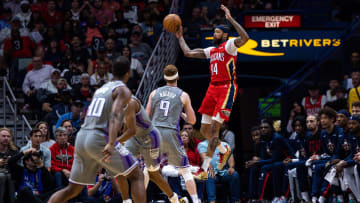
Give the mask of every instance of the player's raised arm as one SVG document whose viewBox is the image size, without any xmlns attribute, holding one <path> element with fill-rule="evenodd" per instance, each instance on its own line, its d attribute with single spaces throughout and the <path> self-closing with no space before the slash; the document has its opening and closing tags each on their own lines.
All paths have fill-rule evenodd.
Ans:
<svg viewBox="0 0 360 203">
<path fill-rule="evenodd" d="M 198 48 L 191 50 L 186 43 L 183 37 L 183 28 L 181 25 L 179 29 L 175 34 L 179 41 L 179 44 L 183 52 L 186 57 L 195 58 L 206 58 L 206 56 L 204 50 L 205 49 Z"/>
<path fill-rule="evenodd" d="M 136 113 L 138 108 L 138 103 L 133 99 L 132 98 L 128 104 L 128 106 L 126 112 L 125 119 L 126 129 L 124 133 L 118 138 L 118 142 L 123 143 L 127 140 L 136 135 Z"/>
<path fill-rule="evenodd" d="M 237 38 L 236 38 L 234 42 L 236 47 L 240 47 L 246 43 L 248 41 L 249 37 L 247 33 L 243 27 L 237 22 L 232 17 L 230 11 L 226 6 L 222 5 L 221 4 L 221 9 L 225 12 L 225 16 L 228 21 L 233 25 L 235 29 L 238 33 L 240 36 Z"/>
</svg>

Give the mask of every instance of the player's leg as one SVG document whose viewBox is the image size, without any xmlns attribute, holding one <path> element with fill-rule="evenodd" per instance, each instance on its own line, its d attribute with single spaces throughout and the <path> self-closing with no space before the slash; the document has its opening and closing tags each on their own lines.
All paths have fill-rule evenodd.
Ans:
<svg viewBox="0 0 360 203">
<path fill-rule="evenodd" d="M 146 201 L 146 193 L 144 183 L 144 178 L 143 174 L 139 168 L 137 167 L 133 169 L 126 177 L 130 182 L 131 186 L 131 195 L 134 202 L 139 203 L 145 203 Z"/>
<path fill-rule="evenodd" d="M 123 201 L 128 201 L 130 199 L 129 194 L 129 186 L 128 181 L 126 177 L 122 175 L 119 175 L 117 178 L 118 183 L 120 192 L 121 194 L 121 198 L 122 196 Z"/>
<path fill-rule="evenodd" d="M 73 183 L 70 182 L 68 186 L 58 191 L 54 194 L 51 197 L 48 202 L 49 203 L 63 203 L 75 197 L 81 192 L 84 187 L 84 185 L 77 184 Z"/>
<path fill-rule="evenodd" d="M 151 181 L 153 181 L 168 197 L 170 202 L 173 203 L 177 203 L 179 202 L 177 194 L 174 193 L 170 187 L 167 181 L 161 176 L 159 168 L 158 170 L 153 171 L 150 169 L 148 169 L 149 176 Z"/>
<path fill-rule="evenodd" d="M 196 203 L 200 202 L 199 201 L 198 197 L 197 192 L 195 181 L 189 167 L 184 167 L 186 168 L 179 168 L 179 172 L 182 176 L 183 177 L 185 182 L 186 188 L 191 197 L 193 202 Z"/>
</svg>

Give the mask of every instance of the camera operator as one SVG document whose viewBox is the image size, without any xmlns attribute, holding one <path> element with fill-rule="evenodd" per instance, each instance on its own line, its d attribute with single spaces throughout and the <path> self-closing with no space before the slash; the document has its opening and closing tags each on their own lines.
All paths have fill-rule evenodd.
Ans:
<svg viewBox="0 0 360 203">
<path fill-rule="evenodd" d="M 44 165 L 41 159 L 41 153 L 34 148 L 29 148 L 11 157 L 8 161 L 10 172 L 12 177 L 15 181 L 15 185 L 17 193 L 16 200 L 15 202 L 39 203 L 46 202 L 46 201 L 54 191 L 55 187 L 55 182 L 53 177 Z M 18 165 L 17 162 L 23 157 L 23 166 Z"/>
<path fill-rule="evenodd" d="M 116 179 L 109 175 L 108 174 L 104 168 L 102 168 L 100 173 L 99 174 L 96 178 L 96 184 L 93 186 L 88 186 L 88 202 L 93 203 L 103 202 L 104 203 L 113 203 L 121 201 L 121 197 L 118 182 L 117 184 Z"/>
<path fill-rule="evenodd" d="M 31 130 L 30 135 L 30 142 L 26 145 L 20 149 L 20 152 L 23 152 L 27 150 L 32 148 L 36 150 L 36 151 L 40 153 L 41 157 L 40 157 L 46 168 L 50 171 L 51 163 L 51 153 L 49 149 L 41 145 L 40 144 L 43 136 L 40 130 L 36 128 L 35 128 Z M 22 163 L 19 164 L 22 165 Z"/>
</svg>

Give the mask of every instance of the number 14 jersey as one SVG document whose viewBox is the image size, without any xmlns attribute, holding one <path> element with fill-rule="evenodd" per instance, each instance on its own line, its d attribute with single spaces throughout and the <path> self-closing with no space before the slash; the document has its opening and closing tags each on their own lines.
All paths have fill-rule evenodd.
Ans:
<svg viewBox="0 0 360 203">
<path fill-rule="evenodd" d="M 164 86 L 157 89 L 156 90 L 151 102 L 152 102 L 151 118 L 154 126 L 167 128 L 174 129 L 178 131 L 180 130 L 179 122 L 181 118 L 181 114 L 183 110 L 183 104 L 181 100 L 181 96 L 183 92 L 180 88 L 176 87 L 168 86 Z"/>
</svg>

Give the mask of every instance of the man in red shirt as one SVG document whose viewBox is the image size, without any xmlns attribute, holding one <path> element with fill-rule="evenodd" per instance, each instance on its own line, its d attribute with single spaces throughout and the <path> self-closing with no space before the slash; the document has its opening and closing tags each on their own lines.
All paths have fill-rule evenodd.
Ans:
<svg viewBox="0 0 360 203">
<path fill-rule="evenodd" d="M 55 133 L 55 137 L 56 143 L 55 143 L 49 148 L 51 152 L 51 172 L 55 174 L 57 188 L 61 188 L 67 185 L 71 170 L 74 157 L 74 147 L 68 143 L 68 134 L 66 128 L 62 127 L 60 127 L 56 129 Z"/>
<path fill-rule="evenodd" d="M 55 26 L 60 23 L 62 23 L 62 13 L 57 11 L 56 10 L 56 4 L 55 0 L 49 0 L 47 4 L 47 10 L 43 11 L 41 14 L 43 18 L 47 25 L 48 26 Z"/>
<path fill-rule="evenodd" d="M 218 169 L 221 170 L 225 164 L 227 159 L 231 153 L 231 149 L 221 144 L 219 137 L 220 126 L 224 121 L 228 121 L 231 111 L 233 103 L 235 100 L 237 89 L 235 67 L 237 56 L 237 49 L 245 44 L 249 38 L 245 30 L 232 17 L 228 8 L 221 4 L 221 8 L 225 13 L 226 19 L 232 24 L 239 35 L 238 37 L 228 40 L 228 29 L 221 25 L 216 27 L 214 33 L 214 42 L 217 46 L 204 49 L 195 49 L 191 50 L 186 43 L 183 37 L 182 26 L 176 34 L 176 36 L 179 40 L 180 46 L 186 57 L 195 58 L 209 58 L 210 60 L 211 81 L 208 89 L 199 111 L 202 115 L 201 127 L 200 131 L 205 138 L 209 140 L 207 151 L 202 167 L 205 172 L 207 171 L 216 146 L 223 155 L 224 159 L 219 161 Z"/>
</svg>

